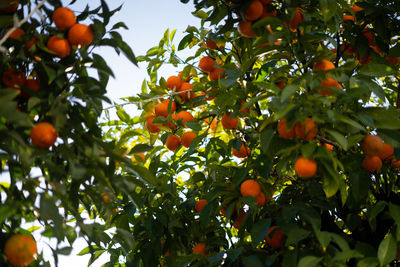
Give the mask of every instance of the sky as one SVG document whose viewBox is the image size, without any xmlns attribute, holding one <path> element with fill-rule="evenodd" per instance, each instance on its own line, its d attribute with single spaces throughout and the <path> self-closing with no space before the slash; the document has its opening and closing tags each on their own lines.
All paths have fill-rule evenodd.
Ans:
<svg viewBox="0 0 400 267">
<path fill-rule="evenodd" d="M 171 30 L 176 29 L 175 42 L 176 47 L 185 34 L 184 32 L 188 25 L 199 26 L 201 22 L 190 13 L 194 11 L 193 3 L 183 4 L 178 0 L 108 0 L 111 9 L 116 7 L 124 3 L 122 10 L 113 17 L 110 27 L 117 22 L 122 21 L 128 26 L 129 30 L 119 30 L 124 39 L 132 48 L 136 56 L 144 55 L 148 49 L 158 44 L 164 33 L 167 28 Z M 139 68 L 135 66 L 122 55 L 118 56 L 113 49 L 107 48 L 103 48 L 96 51 L 103 57 L 114 72 L 116 78 L 110 80 L 107 91 L 107 95 L 113 102 L 120 103 L 123 102 L 119 99 L 123 97 L 134 96 L 140 92 L 143 79 L 147 78 L 146 73 L 146 64 L 140 64 Z M 87 246 L 86 242 L 82 239 L 78 238 L 74 244 L 72 253 L 68 256 L 59 256 L 59 267 L 86 267 L 90 256 L 74 256 Z M 33 234 L 38 243 L 39 252 L 43 251 L 46 260 L 52 260 L 52 253 L 47 244 L 48 240 L 40 238 L 40 230 Z M 84 6 L 89 3 L 91 8 L 98 7 L 99 0 L 79 0 L 78 3 L 71 7 L 74 11 L 83 10 Z M 170 67 L 165 67 L 160 73 L 165 77 L 177 74 L 177 69 Z M 95 267 L 100 266 L 108 261 L 107 255 L 101 257 L 91 266 Z M 131 117 L 135 116 L 135 109 L 127 108 L 132 111 Z M 50 246 L 55 248 L 55 243 L 51 241 Z M 68 3 L 71 1 L 63 1 L 63 3 Z M 184 58 L 186 54 L 181 54 Z"/>
</svg>

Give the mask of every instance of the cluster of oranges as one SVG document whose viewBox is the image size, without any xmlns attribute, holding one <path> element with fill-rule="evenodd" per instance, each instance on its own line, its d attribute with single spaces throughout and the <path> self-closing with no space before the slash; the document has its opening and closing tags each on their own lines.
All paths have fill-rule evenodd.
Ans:
<svg viewBox="0 0 400 267">
<path fill-rule="evenodd" d="M 93 33 L 92 29 L 88 26 L 84 24 L 80 24 L 76 22 L 76 17 L 73 11 L 68 8 L 64 7 L 58 7 L 54 12 L 52 18 L 57 28 L 62 31 L 64 36 L 66 30 L 67 32 L 67 38 L 62 37 L 55 35 L 51 36 L 47 42 L 47 48 L 55 53 L 58 57 L 63 58 L 69 55 L 71 50 L 71 45 L 79 47 L 82 46 L 87 46 L 91 44 L 93 40 Z"/>
<path fill-rule="evenodd" d="M 390 162 L 392 166 L 396 167 L 400 167 L 400 161 L 398 161 L 394 155 L 394 148 L 390 145 L 384 142 L 378 135 L 374 135 L 368 134 L 363 139 L 360 146 L 362 150 L 366 156 L 362 163 L 362 167 L 371 173 L 375 173 L 379 172 L 382 167 L 384 161 Z"/>
</svg>

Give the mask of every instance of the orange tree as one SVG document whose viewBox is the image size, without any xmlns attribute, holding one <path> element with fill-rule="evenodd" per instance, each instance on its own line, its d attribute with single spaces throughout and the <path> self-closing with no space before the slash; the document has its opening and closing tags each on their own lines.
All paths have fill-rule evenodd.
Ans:
<svg viewBox="0 0 400 267">
<path fill-rule="evenodd" d="M 316 0 L 301 1 L 205 0 L 195 2 L 196 9 L 193 14 L 201 20 L 201 28 L 189 26 L 183 39 L 175 46 L 172 41 L 175 32 L 166 31 L 159 44 L 137 59 L 148 64 L 149 79 L 143 82 L 142 91 L 138 96 L 125 98 L 129 102 L 137 102 L 142 115 L 133 118 L 120 106 L 116 107 L 120 119 L 103 124 L 114 127 L 108 133 L 109 138 L 119 136 L 119 146 L 126 148 L 127 158 L 120 166 L 122 175 L 130 177 L 130 157 L 148 173 L 129 195 L 119 194 L 121 207 L 134 207 L 133 212 L 122 210 L 112 218 L 114 223 L 130 235 L 130 239 L 114 239 L 112 253 L 124 255 L 129 266 L 274 266 L 381 266 L 397 262 L 397 245 L 400 240 L 399 150 L 400 106 L 398 66 L 400 53 L 398 39 L 400 2 L 385 0 L 346 1 Z M 159 77 L 158 72 L 166 63 L 177 70 L 166 77 Z M 191 48 L 191 56 L 182 59 L 177 51 Z"/>
<path fill-rule="evenodd" d="M 57 254 L 67 254 L 71 251 L 73 242 L 79 235 L 86 240 L 95 260 L 94 247 L 106 247 L 111 238 L 103 232 L 110 227 L 107 223 L 99 223 L 93 219 L 99 217 L 109 220 L 111 214 L 116 208 L 116 193 L 131 189 L 139 172 L 131 172 L 131 178 L 123 178 L 115 171 L 117 161 L 122 159 L 122 153 L 113 141 L 105 141 L 99 121 L 104 101 L 111 102 L 105 97 L 107 82 L 114 74 L 101 56 L 96 51 L 97 47 L 108 46 L 125 55 L 136 65 L 136 59 L 131 49 L 123 40 L 117 29 L 126 28 L 124 23 L 109 25 L 111 16 L 119 11 L 121 7 L 111 11 L 105 0 L 99 1 L 98 7 L 81 10 L 74 9 L 73 1 L 62 3 L 57 1 L 1 0 L 0 5 L 1 39 L 0 96 L 0 253 L 0 266 L 49 266 L 48 259 L 43 259 L 42 251 L 37 249 L 36 242 L 29 233 L 36 230 L 41 236 L 57 239 L 57 246 L 52 248 L 57 262 Z"/>
</svg>

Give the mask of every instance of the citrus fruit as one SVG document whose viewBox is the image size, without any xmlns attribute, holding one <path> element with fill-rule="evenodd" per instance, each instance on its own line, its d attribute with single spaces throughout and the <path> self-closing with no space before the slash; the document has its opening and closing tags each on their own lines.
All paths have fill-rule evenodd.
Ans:
<svg viewBox="0 0 400 267">
<path fill-rule="evenodd" d="M 189 148 L 191 143 L 192 143 L 193 140 L 197 137 L 196 133 L 192 132 L 186 132 L 182 134 L 181 138 L 181 142 L 184 147 Z"/>
<path fill-rule="evenodd" d="M 295 130 L 296 136 L 300 138 L 305 140 L 309 140 L 313 139 L 316 135 L 318 131 L 318 129 L 315 122 L 310 118 L 307 118 L 305 122 L 303 123 L 299 121 L 295 123 Z"/>
<path fill-rule="evenodd" d="M 206 248 L 206 244 L 204 243 L 200 243 L 196 244 L 193 248 L 193 253 L 196 254 L 201 254 L 205 255 L 209 253 L 208 249 L 207 251 Z"/>
<path fill-rule="evenodd" d="M 263 13 L 263 9 L 264 9 L 263 5 L 259 0 L 255 0 L 247 7 L 244 13 L 246 21 L 252 21 L 256 20 L 261 17 L 261 16 Z"/>
<path fill-rule="evenodd" d="M 0 8 L 0 13 L 13 13 L 17 11 L 18 10 L 19 2 L 20 1 L 14 0 L 4 0 L 1 2 L 7 3 L 11 3 L 7 6 L 3 7 Z"/>
<path fill-rule="evenodd" d="M 283 138 L 287 139 L 291 139 L 295 137 L 296 137 L 295 127 L 294 125 L 291 129 L 287 129 L 286 120 L 284 117 L 283 119 L 279 120 L 277 127 L 278 130 L 278 134 Z"/>
<path fill-rule="evenodd" d="M 182 123 L 185 124 L 187 122 L 194 121 L 194 116 L 193 118 L 192 114 L 187 111 L 183 111 L 185 110 L 181 111 L 176 115 L 176 120 L 178 120 L 182 119 Z"/>
<path fill-rule="evenodd" d="M 209 78 L 211 81 L 218 80 L 224 77 L 225 76 L 224 74 L 224 70 L 221 68 L 215 68 L 210 72 L 209 73 Z"/>
<path fill-rule="evenodd" d="M 30 136 L 33 144 L 37 147 L 43 149 L 47 149 L 52 146 L 55 142 L 58 136 L 58 134 L 53 125 L 47 122 L 40 122 L 35 124 L 35 125 L 31 130 Z"/>
<path fill-rule="evenodd" d="M 366 155 L 369 156 L 374 156 L 379 155 L 384 148 L 384 143 L 382 139 L 378 136 L 369 134 L 365 136 L 361 143 L 361 148 Z"/>
<path fill-rule="evenodd" d="M 169 150 L 174 151 L 175 151 L 181 142 L 181 140 L 178 136 L 174 135 L 169 135 L 166 141 L 166 146 Z"/>
<path fill-rule="evenodd" d="M 16 234 L 7 239 L 4 248 L 4 254 L 6 258 L 12 265 L 17 266 L 26 266 L 33 262 L 37 253 L 37 246 L 35 240 L 30 235 L 22 234 Z"/>
<path fill-rule="evenodd" d="M 57 54 L 58 57 L 63 58 L 69 55 L 71 48 L 70 44 L 67 39 L 56 37 L 58 36 L 53 36 L 51 37 L 50 37 L 47 43 L 47 48 Z"/>
<path fill-rule="evenodd" d="M 255 198 L 260 194 L 261 190 L 260 186 L 257 181 L 249 179 L 250 180 L 247 180 L 242 183 L 240 188 L 241 194 L 243 197 L 247 196 L 251 196 Z"/>
<path fill-rule="evenodd" d="M 168 76 L 167 82 L 166 80 L 167 86 L 168 88 L 172 90 L 177 90 L 181 87 L 182 83 L 182 81 L 180 77 L 176 76 L 170 76 L 169 78 Z"/>
<path fill-rule="evenodd" d="M 239 34 L 240 34 L 245 37 L 251 38 L 256 37 L 256 35 L 253 30 L 252 27 L 252 23 L 251 21 L 247 21 L 243 20 L 244 21 L 240 21 L 238 25 L 238 30 Z"/>
<path fill-rule="evenodd" d="M 206 56 L 201 59 L 199 63 L 199 67 L 202 71 L 206 72 L 210 72 L 214 69 L 215 61 L 214 59 L 208 56 Z"/>
<path fill-rule="evenodd" d="M 233 114 L 229 113 L 223 114 L 221 122 L 224 128 L 229 130 L 230 129 L 234 129 L 238 127 L 239 123 L 239 119 L 237 118 L 232 118 L 231 115 Z"/>
<path fill-rule="evenodd" d="M 93 40 L 94 36 L 91 27 L 83 24 L 75 24 L 69 29 L 68 34 L 68 41 L 69 41 L 71 45 L 82 46 L 87 46 L 91 44 Z"/>
<path fill-rule="evenodd" d="M 72 26 L 76 23 L 76 17 L 74 13 L 71 9 L 64 7 L 58 7 L 54 12 L 52 18 L 56 26 L 59 30 L 66 30 Z"/>
<path fill-rule="evenodd" d="M 232 154 L 239 158 L 245 158 L 249 156 L 251 152 L 249 148 L 243 144 L 242 143 L 240 150 L 236 150 L 235 148 L 232 148 Z"/>
<path fill-rule="evenodd" d="M 170 101 L 171 100 L 167 99 L 159 103 L 155 106 L 155 112 L 156 116 L 158 116 L 167 117 L 169 113 L 168 110 Z M 176 105 L 175 101 L 172 101 L 170 107 L 170 113 L 172 113 L 176 111 Z"/>
<path fill-rule="evenodd" d="M 271 227 L 270 227 L 267 233 L 265 238 L 267 242 L 271 247 L 275 248 L 279 248 L 282 246 L 283 242 L 284 234 L 278 227 L 279 226 L 273 226 Z"/>
<path fill-rule="evenodd" d="M 291 20 L 290 21 L 289 26 L 291 30 L 296 30 L 299 24 L 303 22 L 304 20 L 304 15 L 301 9 L 299 8 L 297 8 Z"/>
<path fill-rule="evenodd" d="M 20 71 L 13 69 L 15 68 L 12 68 L 8 69 L 3 72 L 2 81 L 4 85 L 8 88 L 13 88 L 15 89 L 20 88 L 24 85 L 26 81 L 26 77 L 24 73 Z"/>
<path fill-rule="evenodd" d="M 303 178 L 307 178 L 311 177 L 316 173 L 317 169 L 317 163 L 312 159 L 307 159 L 303 157 L 299 157 L 295 164 L 295 171 L 298 176 Z"/>
<path fill-rule="evenodd" d="M 313 70 L 316 71 L 323 71 L 330 70 L 335 68 L 335 65 L 330 61 L 323 59 L 315 64 Z"/>
<path fill-rule="evenodd" d="M 382 166 L 382 161 L 380 157 L 376 156 L 368 156 L 363 160 L 362 165 L 363 168 L 371 173 L 374 173 L 379 172 Z"/>
<path fill-rule="evenodd" d="M 378 154 L 378 157 L 382 160 L 384 160 L 392 158 L 394 154 L 394 150 L 393 146 L 390 145 L 386 143 L 384 143 L 382 151 Z"/>
<path fill-rule="evenodd" d="M 156 133 L 160 132 L 159 126 L 161 126 L 161 124 L 153 124 L 153 120 L 155 119 L 155 116 L 149 116 L 146 120 L 145 125 L 146 129 L 151 133 Z"/>
<path fill-rule="evenodd" d="M 206 206 L 207 202 L 208 201 L 204 199 L 200 199 L 200 200 L 196 202 L 195 207 L 195 209 L 197 212 L 201 212 L 204 207 Z"/>
</svg>

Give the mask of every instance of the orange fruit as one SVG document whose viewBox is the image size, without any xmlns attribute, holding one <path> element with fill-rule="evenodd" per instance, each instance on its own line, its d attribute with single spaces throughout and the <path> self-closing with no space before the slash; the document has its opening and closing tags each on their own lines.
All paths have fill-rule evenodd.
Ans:
<svg viewBox="0 0 400 267">
<path fill-rule="evenodd" d="M 207 118 L 204 120 L 207 125 L 209 125 L 211 131 L 215 131 L 218 125 L 218 120 L 215 118 L 214 117 L 210 123 L 210 120 Z"/>
<path fill-rule="evenodd" d="M 344 53 L 348 55 L 352 55 L 355 51 L 349 43 L 345 42 L 341 45 L 341 49 L 345 52 Z"/>
<path fill-rule="evenodd" d="M 265 193 L 260 192 L 260 194 L 255 197 L 257 198 L 255 198 L 258 205 L 258 207 L 262 207 L 265 203 L 267 200 L 265 195 L 263 194 Z"/>
<path fill-rule="evenodd" d="M 323 80 L 321 83 L 322 86 L 325 87 L 333 87 L 338 88 L 342 90 L 343 88 L 337 81 L 331 78 L 326 79 L 328 80 Z M 318 92 L 318 93 L 322 95 L 327 96 L 332 94 L 332 91 L 323 89 L 319 89 Z"/>
<path fill-rule="evenodd" d="M 141 153 L 135 153 L 133 158 L 136 164 L 140 163 L 141 162 L 145 162 L 145 154 Z M 139 160 L 137 159 L 138 157 L 139 159 Z"/>
<path fill-rule="evenodd" d="M 382 166 L 382 161 L 380 157 L 376 156 L 368 156 L 363 160 L 362 165 L 362 167 L 371 173 L 374 173 L 379 172 Z"/>
<path fill-rule="evenodd" d="M 363 30 L 362 35 L 368 40 L 368 44 L 371 45 L 374 41 L 374 36 L 369 29 L 365 29 L 367 30 Z"/>
<path fill-rule="evenodd" d="M 295 171 L 298 176 L 303 178 L 307 178 L 311 177 L 316 173 L 317 169 L 317 163 L 312 159 L 307 159 L 303 157 L 301 157 L 296 161 L 295 166 Z"/>
<path fill-rule="evenodd" d="M 273 226 L 271 227 L 270 227 L 267 233 L 265 238 L 267 242 L 271 247 L 275 248 L 279 248 L 282 246 L 283 242 L 284 234 L 278 227 L 279 226 Z"/>
<path fill-rule="evenodd" d="M 168 248 L 163 255 L 165 256 L 163 257 L 167 257 L 170 256 L 170 249 Z M 164 250 L 165 242 L 167 241 L 163 240 L 161 242 L 161 248 L 163 252 Z"/>
<path fill-rule="evenodd" d="M 194 118 L 191 113 L 190 113 L 186 111 L 180 111 L 176 116 L 176 120 L 182 119 L 182 123 L 185 124 L 185 123 L 190 121 L 194 121 Z"/>
<path fill-rule="evenodd" d="M 204 207 L 206 206 L 207 202 L 208 201 L 204 199 L 200 199 L 200 200 L 196 202 L 195 207 L 195 209 L 197 212 L 201 212 Z"/>
<path fill-rule="evenodd" d="M 87 46 L 91 44 L 93 40 L 94 36 L 91 27 L 83 24 L 75 24 L 69 29 L 68 34 L 68 41 L 69 41 L 71 45 L 82 46 Z"/>
<path fill-rule="evenodd" d="M 211 39 L 207 39 L 209 40 L 206 40 L 206 45 L 208 49 L 214 50 L 218 49 L 218 47 L 215 41 Z"/>
<path fill-rule="evenodd" d="M 174 135 L 169 135 L 166 142 L 166 146 L 169 150 L 174 151 L 175 151 L 177 147 L 178 147 L 181 142 L 181 140 L 178 136 Z"/>
<path fill-rule="evenodd" d="M 29 235 L 23 234 L 15 234 L 8 239 L 5 244 L 4 249 L 4 254 L 6 258 L 12 265 L 17 266 L 26 266 L 35 261 L 35 256 L 37 253 L 37 246 L 35 241 L 33 237 Z"/>
<path fill-rule="evenodd" d="M 196 133 L 192 132 L 187 132 L 183 133 L 181 138 L 181 142 L 184 147 L 189 148 L 192 141 L 197 137 Z"/>
<path fill-rule="evenodd" d="M 193 248 L 193 253 L 196 254 L 201 254 L 205 255 L 209 253 L 208 249 L 207 251 L 206 248 L 206 244 L 204 243 L 200 243 L 196 244 Z"/>
<path fill-rule="evenodd" d="M 279 87 L 281 89 L 283 89 L 286 85 L 286 83 L 281 81 L 277 81 L 279 82 L 275 82 L 275 85 Z"/>
<path fill-rule="evenodd" d="M 366 155 L 369 156 L 375 156 L 379 155 L 384 148 L 384 143 L 382 139 L 378 136 L 369 134 L 365 136 L 361 143 L 361 148 Z"/>
<path fill-rule="evenodd" d="M 239 119 L 237 118 L 231 118 L 232 113 L 227 113 L 222 116 L 222 120 L 221 121 L 224 128 L 229 130 L 230 129 L 234 129 L 238 127 L 239 123 Z"/>
<path fill-rule="evenodd" d="M 2 81 L 4 85 L 8 88 L 12 88 L 16 89 L 21 88 L 21 86 L 25 85 L 26 79 L 25 75 L 23 72 L 15 70 L 14 68 L 9 68 L 11 69 L 8 69 L 3 72 Z"/>
<path fill-rule="evenodd" d="M 295 130 L 296 136 L 300 138 L 305 140 L 309 140 L 313 139 L 316 135 L 318 131 L 318 129 L 315 122 L 310 118 L 307 118 L 305 122 L 306 123 L 299 122 L 301 121 L 296 122 L 295 126 Z"/>
<path fill-rule="evenodd" d="M 247 21 L 243 20 L 244 21 L 240 21 L 238 25 L 238 30 L 239 34 L 240 34 L 245 37 L 251 38 L 256 37 L 256 35 L 253 30 L 252 27 L 252 23 L 251 21 Z"/>
<path fill-rule="evenodd" d="M 279 121 L 277 126 L 278 130 L 278 134 L 283 138 L 287 139 L 291 139 L 295 137 L 296 137 L 295 126 L 295 125 L 290 129 L 288 131 L 286 124 L 286 119 L 284 118 Z"/>
<path fill-rule="evenodd" d="M 382 160 L 384 160 L 392 158 L 394 154 L 394 150 L 393 146 L 390 145 L 384 142 L 382 151 L 378 154 L 378 157 Z"/>
<path fill-rule="evenodd" d="M 47 149 L 52 146 L 55 142 L 58 136 L 58 134 L 53 125 L 47 122 L 40 122 L 35 124 L 35 125 L 31 130 L 30 136 L 33 144 L 37 147 L 43 149 Z"/>
<path fill-rule="evenodd" d="M 400 166 L 400 160 L 397 160 L 394 156 L 392 159 L 391 165 L 397 168 L 399 168 Z"/>
<path fill-rule="evenodd" d="M 243 144 L 242 143 L 240 150 L 236 150 L 236 149 L 232 147 L 232 154 L 239 158 L 245 158 L 249 156 L 251 152 L 249 148 Z"/>
<path fill-rule="evenodd" d="M 400 60 L 400 58 L 398 57 L 390 57 L 386 56 L 385 59 L 392 63 L 395 67 L 396 66 L 399 64 Z"/>
<path fill-rule="evenodd" d="M 169 115 L 168 108 L 170 100 L 168 98 L 160 103 L 158 103 L 155 107 L 155 112 L 156 116 L 159 116 L 166 117 Z M 176 105 L 175 101 L 172 101 L 171 104 L 171 113 L 175 112 L 176 110 Z"/>
<path fill-rule="evenodd" d="M 58 55 L 58 57 L 63 58 L 69 55 L 71 48 L 70 44 L 67 39 L 60 38 L 56 36 L 51 36 L 47 43 L 47 48 L 52 51 Z"/>
<path fill-rule="evenodd" d="M 19 40 L 25 33 L 22 29 L 18 28 L 15 28 L 11 34 L 10 34 L 9 38 L 12 39 Z M 5 33 L 6 34 L 12 29 L 8 29 Z"/>
<path fill-rule="evenodd" d="M 315 64 L 313 70 L 316 71 L 324 71 L 332 69 L 335 69 L 335 65 L 330 61 L 324 59 L 320 61 Z"/>
<path fill-rule="evenodd" d="M 26 50 L 30 50 L 31 47 L 36 44 L 37 40 L 37 39 L 34 35 L 31 40 L 26 42 L 25 44 L 25 48 Z"/>
<path fill-rule="evenodd" d="M 214 59 L 208 56 L 204 57 L 199 61 L 199 67 L 202 71 L 206 72 L 210 72 L 214 69 L 215 61 Z"/>
<path fill-rule="evenodd" d="M 156 133 L 160 132 L 159 126 L 161 126 L 161 124 L 153 124 L 153 120 L 154 120 L 156 116 L 149 116 L 146 120 L 145 125 L 146 129 L 151 133 Z"/>
<path fill-rule="evenodd" d="M 110 198 L 108 194 L 103 192 L 104 193 L 101 193 L 102 198 L 104 202 L 105 203 L 107 203 L 105 204 L 109 203 Z"/>
<path fill-rule="evenodd" d="M 325 142 L 325 147 L 326 147 L 328 151 L 332 152 L 334 148 L 333 145 L 326 143 Z"/>
<path fill-rule="evenodd" d="M 178 92 L 182 92 L 178 95 L 185 101 L 189 100 L 189 92 L 191 96 L 195 94 L 190 91 L 193 89 L 193 85 L 189 83 L 185 82 L 183 82 L 181 86 L 178 90 Z"/>
<path fill-rule="evenodd" d="M 351 21 L 355 22 L 355 17 L 351 15 L 344 14 L 343 17 L 343 21 Z"/>
<path fill-rule="evenodd" d="M 244 181 L 241 185 L 240 190 L 241 194 L 243 197 L 247 196 L 251 196 L 255 198 L 261 193 L 261 189 L 260 186 L 257 181 L 249 179 L 249 180 Z"/>
<path fill-rule="evenodd" d="M 76 22 L 76 17 L 74 13 L 71 9 L 64 7 L 58 7 L 54 12 L 52 17 L 54 22 L 56 26 L 59 30 L 65 30 L 69 28 L 75 24 Z"/>
<path fill-rule="evenodd" d="M 261 17 L 261 16 L 263 13 L 263 9 L 264 9 L 263 5 L 259 0 L 255 0 L 248 6 L 244 13 L 246 21 L 252 21 L 256 20 Z"/>
<path fill-rule="evenodd" d="M 11 3 L 7 6 L 3 7 L 0 8 L 0 13 L 13 13 L 17 11 L 18 10 L 19 2 L 20 1 L 14 0 L 4 0 L 1 2 L 6 3 Z"/>
<path fill-rule="evenodd" d="M 172 90 L 177 90 L 181 87 L 182 83 L 182 81 L 180 77 L 176 76 L 171 76 L 167 79 L 166 84 L 167 82 L 167 87 Z"/>
<path fill-rule="evenodd" d="M 296 10 L 291 20 L 290 19 L 289 28 L 292 30 L 296 30 L 299 24 L 303 22 L 304 20 L 304 15 L 301 9 L 300 8 L 296 8 Z"/>
<path fill-rule="evenodd" d="M 234 228 L 239 229 L 240 226 L 246 214 L 243 210 L 241 210 L 238 215 L 233 224 L 233 226 Z"/>
<path fill-rule="evenodd" d="M 210 72 L 209 73 L 209 79 L 212 80 L 218 80 L 224 77 L 225 76 L 223 72 L 225 71 L 221 68 L 215 68 Z"/>
<path fill-rule="evenodd" d="M 39 81 L 35 79 L 27 79 L 25 82 L 24 86 L 34 91 L 38 91 L 39 90 L 41 86 Z M 31 97 L 31 96 L 26 90 L 22 90 L 20 94 L 22 97 L 27 98 Z"/>
<path fill-rule="evenodd" d="M 365 9 L 358 6 L 355 4 L 352 6 L 352 10 L 355 14 L 356 13 L 360 12 L 364 10 Z"/>
</svg>

